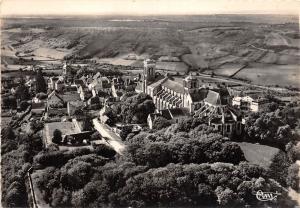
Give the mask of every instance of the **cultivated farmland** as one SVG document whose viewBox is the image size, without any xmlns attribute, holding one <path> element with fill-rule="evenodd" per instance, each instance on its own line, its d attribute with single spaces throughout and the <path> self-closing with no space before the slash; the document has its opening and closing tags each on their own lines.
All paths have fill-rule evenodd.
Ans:
<svg viewBox="0 0 300 208">
<path fill-rule="evenodd" d="M 202 15 L 181 17 L 174 16 L 152 17 L 125 17 L 104 16 L 79 18 L 75 16 L 66 18 L 61 17 L 59 22 L 56 17 L 45 18 L 35 17 L 27 19 L 17 18 L 4 18 L 2 28 L 2 45 L 8 53 L 2 53 L 2 59 L 6 65 L 2 65 L 2 69 L 17 68 L 7 65 L 16 65 L 18 69 L 20 65 L 27 65 L 27 62 L 20 62 L 19 58 L 39 60 L 50 59 L 58 59 L 62 61 L 66 59 L 92 59 L 100 63 L 108 63 L 116 65 L 123 65 L 137 67 L 142 67 L 142 59 L 148 58 L 161 59 L 157 64 L 157 69 L 184 72 L 195 71 L 207 73 L 214 73 L 223 76 L 233 76 L 241 66 L 250 65 L 234 76 L 240 78 L 254 79 L 258 82 L 266 74 L 270 77 L 275 77 L 269 68 L 273 68 L 276 73 L 284 69 L 284 77 L 276 77 L 283 80 L 278 84 L 291 85 L 298 84 L 293 75 L 299 71 L 288 70 L 299 64 L 299 39 L 300 41 L 298 18 L 293 16 L 281 17 L 274 15 L 266 15 L 262 16 L 256 15 L 243 16 L 237 15 Z M 121 21 L 124 17 L 133 20 L 131 21 Z M 172 57 L 171 61 L 166 61 L 165 57 Z M 132 54 L 138 58 L 127 57 Z M 252 65 L 261 64 L 258 68 Z M 12 51 L 8 51 L 9 47 L 13 47 Z"/>
<path fill-rule="evenodd" d="M 293 86 L 300 87 L 300 70 L 298 65 L 285 65 L 263 64 L 254 64 L 252 65 L 247 67 L 243 69 L 234 76 L 234 77 L 242 79 L 251 81 L 253 83 L 263 85 L 270 85 L 289 86 Z"/>
</svg>

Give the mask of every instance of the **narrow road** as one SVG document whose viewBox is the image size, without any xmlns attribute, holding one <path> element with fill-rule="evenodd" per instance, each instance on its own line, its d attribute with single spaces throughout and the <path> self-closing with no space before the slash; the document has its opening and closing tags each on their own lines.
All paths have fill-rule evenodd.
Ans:
<svg viewBox="0 0 300 208">
<path fill-rule="evenodd" d="M 257 47 L 251 44 L 248 45 L 258 50 L 271 52 L 275 52 L 272 50 L 270 50 L 262 48 Z"/>
<path fill-rule="evenodd" d="M 40 189 L 37 186 L 36 181 L 35 179 L 42 173 L 39 173 L 43 170 L 36 170 L 32 175 L 31 173 L 32 183 L 32 188 L 34 189 L 34 193 L 36 201 L 37 208 L 50 208 L 50 205 L 44 201 L 46 200 L 43 199 L 43 195 Z"/>
<path fill-rule="evenodd" d="M 114 149 L 116 152 L 122 155 L 126 147 L 119 136 L 114 132 L 111 129 L 108 125 L 100 123 L 100 121 L 96 118 L 92 120 L 95 128 L 100 134 L 103 137 L 105 137 L 109 140 L 106 140 Z"/>
</svg>

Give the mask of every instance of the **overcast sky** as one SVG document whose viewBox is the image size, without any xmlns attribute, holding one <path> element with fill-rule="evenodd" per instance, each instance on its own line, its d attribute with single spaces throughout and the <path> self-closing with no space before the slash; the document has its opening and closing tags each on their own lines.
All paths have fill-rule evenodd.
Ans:
<svg viewBox="0 0 300 208">
<path fill-rule="evenodd" d="M 126 15 L 131 14 L 131 15 L 168 14 L 208 14 L 231 13 L 256 13 L 268 14 L 272 13 L 285 14 L 295 14 L 299 15 L 299 10 L 300 0 L 2 0 L 1 9 L 1 15 L 35 15 L 48 14 L 57 15 L 80 14 L 84 15 L 88 14 L 95 15 L 122 14 Z"/>
</svg>

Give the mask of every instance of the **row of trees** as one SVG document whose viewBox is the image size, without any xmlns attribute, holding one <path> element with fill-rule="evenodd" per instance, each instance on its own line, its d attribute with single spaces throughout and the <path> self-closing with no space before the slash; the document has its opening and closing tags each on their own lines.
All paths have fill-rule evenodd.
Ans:
<svg viewBox="0 0 300 208">
<path fill-rule="evenodd" d="M 19 134 L 19 132 L 14 132 L 11 127 L 7 127 L 1 130 L 1 155 L 2 159 L 1 168 L 2 181 L 1 179 L 2 187 L 2 205 L 5 207 L 28 207 L 27 201 L 26 174 L 31 165 L 33 158 L 33 156 L 42 150 L 42 141 L 40 135 L 35 133 L 31 134 Z"/>
<path fill-rule="evenodd" d="M 36 83 L 36 93 L 47 93 L 47 84 L 43 76 L 42 71 L 40 68 L 37 72 L 35 79 Z"/>
<path fill-rule="evenodd" d="M 15 90 L 15 94 L 13 95 L 10 93 L 6 95 L 2 96 L 2 103 L 4 108 L 8 108 L 15 109 L 17 106 L 17 100 L 21 101 L 20 104 L 20 106 L 23 102 L 23 105 L 27 103 L 25 101 L 30 99 L 33 95 L 33 92 L 29 90 L 29 87 L 25 85 L 25 80 L 22 78 L 21 78 L 19 83 Z M 39 70 L 38 71 L 35 78 L 36 82 L 35 83 L 35 93 L 46 93 L 47 91 L 47 85 L 45 80 L 42 74 L 42 72 L 43 71 Z"/>
<path fill-rule="evenodd" d="M 299 108 L 293 107 L 288 105 L 281 110 L 277 110 L 272 112 L 266 112 L 254 113 L 250 114 L 246 121 L 245 128 L 246 137 L 249 141 L 256 142 L 273 146 L 277 147 L 285 151 L 285 146 L 290 142 L 295 142 L 297 135 L 292 130 L 298 125 L 299 125 L 297 120 L 300 116 Z"/>
<path fill-rule="evenodd" d="M 47 91 L 47 85 L 42 73 L 43 72 L 39 69 L 36 74 L 35 79 L 35 93 L 46 93 Z M 17 99 L 24 100 L 28 100 L 31 96 L 29 90 L 29 89 L 25 84 L 25 83 L 24 79 L 21 79 L 19 84 L 16 90 L 15 94 Z"/>
</svg>

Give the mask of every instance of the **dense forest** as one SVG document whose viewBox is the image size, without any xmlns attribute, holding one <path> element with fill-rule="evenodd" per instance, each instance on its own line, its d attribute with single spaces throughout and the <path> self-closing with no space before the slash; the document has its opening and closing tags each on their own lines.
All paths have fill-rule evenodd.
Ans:
<svg viewBox="0 0 300 208">
<path fill-rule="evenodd" d="M 107 154 L 104 150 L 94 151 L 86 149 L 67 151 L 60 151 L 56 148 L 52 147 L 46 150 L 42 150 L 41 138 L 37 136 L 41 127 L 36 121 L 32 126 L 32 135 L 21 135 L 7 128 L 2 131 L 2 163 L 2 177 L 6 179 L 2 181 L 3 187 L 3 203 L 10 207 L 27 205 L 26 184 L 25 175 L 30 166 L 39 171 L 33 178 L 41 191 L 45 201 L 54 207 L 108 207 L 131 206 L 135 207 L 154 206 L 221 206 L 238 207 L 247 205 L 256 206 L 285 204 L 283 195 L 277 202 L 261 202 L 256 199 L 254 193 L 259 190 L 278 192 L 286 195 L 282 184 L 294 182 L 295 178 L 292 174 L 293 170 L 289 170 L 289 176 L 283 183 L 281 176 L 275 173 L 271 178 L 270 173 L 277 171 L 281 163 L 287 164 L 288 158 L 280 158 L 272 171 L 246 161 L 243 153 L 237 143 L 222 136 L 198 119 L 188 119 L 161 129 L 144 131 L 136 135 L 130 134 L 126 137 L 127 152 L 123 155 Z"/>
</svg>

